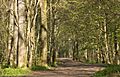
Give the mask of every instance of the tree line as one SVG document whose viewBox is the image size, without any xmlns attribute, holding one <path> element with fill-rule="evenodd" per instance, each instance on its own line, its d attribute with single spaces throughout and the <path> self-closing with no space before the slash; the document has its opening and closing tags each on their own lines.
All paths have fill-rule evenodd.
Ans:
<svg viewBox="0 0 120 77">
<path fill-rule="evenodd" d="M 64 46 L 62 44 L 62 46 L 65 50 L 66 51 L 65 56 L 71 56 L 68 54 L 72 54 L 73 59 L 79 61 L 94 63 L 98 63 L 115 64 L 119 64 L 120 62 L 120 47 L 120 43 L 119 39 L 120 39 L 119 35 L 120 29 L 120 5 L 120 1 L 118 0 L 78 0 L 66 0 L 67 2 L 65 3 L 64 1 L 64 3 L 66 7 L 62 7 L 65 9 L 62 9 L 61 18 L 63 18 L 61 21 L 62 23 L 60 27 L 62 29 L 64 29 L 61 32 L 61 39 L 61 41 L 65 41 Z M 63 37 L 65 33 L 66 37 L 67 38 L 63 38 L 62 35 Z M 66 48 L 68 49 L 65 49 Z M 68 51 L 70 52 L 67 52 Z"/>
<path fill-rule="evenodd" d="M 120 47 L 120 22 L 120 5 L 119 7 L 120 1 L 118 0 L 65 0 L 0 0 L 0 28 L 1 26 L 0 33 L 0 64 L 2 68 L 3 66 L 10 67 L 14 67 L 14 68 L 18 67 L 22 68 L 23 67 L 30 67 L 34 65 L 46 66 L 50 64 L 54 66 L 56 63 L 56 59 L 58 56 L 61 57 L 72 57 L 73 59 L 74 60 L 86 62 L 104 63 L 111 64 L 119 64 L 120 62 Z"/>
</svg>

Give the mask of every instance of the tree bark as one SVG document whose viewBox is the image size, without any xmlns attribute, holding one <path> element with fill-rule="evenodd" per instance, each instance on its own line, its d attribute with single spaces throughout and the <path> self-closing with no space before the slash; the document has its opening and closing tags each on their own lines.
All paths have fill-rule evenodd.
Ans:
<svg viewBox="0 0 120 77">
<path fill-rule="evenodd" d="M 45 0 L 40 0 L 41 14 L 41 50 L 40 61 L 40 65 L 43 66 L 47 66 L 47 53 L 48 49 L 47 46 L 48 48 L 47 44 L 48 46 L 47 42 L 47 38 L 48 40 L 47 35 L 47 30 L 48 32 L 47 27 L 47 1 Z"/>
<path fill-rule="evenodd" d="M 18 25 L 19 23 L 18 30 L 18 67 L 26 67 L 27 65 L 27 51 L 25 41 L 26 25 L 26 14 L 25 10 L 26 10 L 25 4 L 25 0 L 18 0 Z"/>
<path fill-rule="evenodd" d="M 14 20 L 14 15 L 13 17 L 14 13 L 13 15 L 14 5 L 14 0 L 12 0 L 10 3 L 10 17 L 9 30 L 8 43 L 8 65 L 12 65 L 10 66 L 14 65 L 12 64 L 13 58 L 13 34 Z"/>
</svg>

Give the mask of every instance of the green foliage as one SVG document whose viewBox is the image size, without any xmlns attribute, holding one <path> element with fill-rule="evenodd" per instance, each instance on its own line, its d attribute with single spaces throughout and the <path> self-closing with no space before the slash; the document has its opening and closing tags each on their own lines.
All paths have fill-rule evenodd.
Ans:
<svg viewBox="0 0 120 77">
<path fill-rule="evenodd" d="M 107 65 L 109 66 L 105 69 L 101 71 L 96 72 L 93 77 L 106 77 L 111 75 L 109 74 L 116 73 L 120 73 L 120 65 Z"/>
<path fill-rule="evenodd" d="M 0 76 L 20 76 L 28 74 L 31 72 L 29 69 L 23 68 L 7 68 L 3 69 L 0 69 Z"/>
<path fill-rule="evenodd" d="M 49 67 L 43 66 L 33 66 L 32 65 L 31 70 L 36 71 L 43 70 L 41 71 L 49 70 Z"/>
</svg>

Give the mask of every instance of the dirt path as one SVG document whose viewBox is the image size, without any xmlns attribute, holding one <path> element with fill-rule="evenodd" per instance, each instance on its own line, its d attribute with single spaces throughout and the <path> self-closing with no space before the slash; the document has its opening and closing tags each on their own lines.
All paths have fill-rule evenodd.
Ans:
<svg viewBox="0 0 120 77">
<path fill-rule="evenodd" d="M 59 59 L 62 63 L 62 64 L 55 68 L 53 69 L 55 70 L 43 71 L 34 71 L 31 76 L 38 77 L 90 77 L 96 72 L 100 70 L 104 69 L 104 65 L 96 64 L 86 64 L 79 62 L 72 61 L 72 59 L 62 58 L 60 59 Z"/>
</svg>

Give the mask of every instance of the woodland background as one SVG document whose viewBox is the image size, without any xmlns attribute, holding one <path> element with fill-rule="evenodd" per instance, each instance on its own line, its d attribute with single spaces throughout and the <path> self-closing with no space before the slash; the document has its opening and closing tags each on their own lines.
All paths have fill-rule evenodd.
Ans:
<svg viewBox="0 0 120 77">
<path fill-rule="evenodd" d="M 46 66 L 50 65 L 52 66 L 56 65 L 56 58 L 59 57 L 71 57 L 74 59 L 73 60 L 92 63 L 118 64 L 120 64 L 120 0 L 0 0 L 0 67 L 8 67 L 15 68 L 19 67 L 19 68 L 35 66 L 37 65 L 42 66 Z"/>
</svg>

